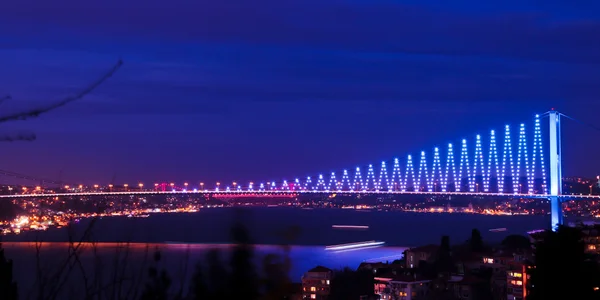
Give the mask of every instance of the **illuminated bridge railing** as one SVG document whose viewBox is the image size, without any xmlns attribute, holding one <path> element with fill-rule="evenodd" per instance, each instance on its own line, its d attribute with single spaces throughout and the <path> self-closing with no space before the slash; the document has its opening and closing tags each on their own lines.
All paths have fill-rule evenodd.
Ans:
<svg viewBox="0 0 600 300">
<path fill-rule="evenodd" d="M 470 193 L 479 192 L 519 194 L 548 194 L 548 189 L 544 156 L 545 148 L 542 139 L 540 116 L 536 114 L 532 129 L 528 130 L 523 123 L 513 133 L 509 125 L 505 126 L 502 134 L 492 130 L 485 138 L 477 134 L 471 144 L 464 138 L 458 145 L 448 144 L 444 149 L 435 148 L 429 153 L 423 151 L 417 156 L 408 155 L 405 160 L 395 159 L 390 163 L 384 161 L 377 167 L 372 164 L 365 168 L 358 167 L 351 170 L 344 170 L 338 173 L 333 172 L 303 179 L 297 178 L 293 181 L 265 182 L 256 185 L 252 182 L 246 186 L 224 187 L 216 186 L 215 191 L 332 191 L 379 191 L 402 192 L 461 192 Z"/>
<path fill-rule="evenodd" d="M 168 195 L 174 196 L 179 195 L 197 195 L 201 196 L 214 195 L 219 195 L 227 197 L 237 197 L 276 196 L 322 195 L 330 194 L 347 195 L 422 195 L 470 196 L 491 197 L 508 197 L 531 198 L 548 198 L 548 194 L 538 194 L 520 193 L 516 194 L 510 193 L 482 192 L 447 192 L 407 191 L 326 191 L 308 190 L 290 191 L 286 190 L 260 191 L 234 190 L 196 190 L 177 190 L 167 191 L 149 190 L 141 191 L 137 190 L 112 192 L 108 191 L 98 191 L 76 192 L 28 194 L 22 194 L 0 195 L 0 199 L 28 198 L 45 197 L 82 197 L 131 196 L 137 196 Z M 570 194 L 568 195 L 558 195 L 563 199 L 600 199 L 600 195 L 582 194 L 576 195 Z"/>
</svg>

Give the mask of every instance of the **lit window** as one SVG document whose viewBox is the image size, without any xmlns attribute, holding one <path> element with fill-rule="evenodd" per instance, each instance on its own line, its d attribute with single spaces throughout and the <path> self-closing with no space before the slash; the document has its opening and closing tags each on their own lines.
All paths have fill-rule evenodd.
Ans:
<svg viewBox="0 0 600 300">
<path fill-rule="evenodd" d="M 311 299 L 316 299 L 316 294 L 311 294 Z"/>
<path fill-rule="evenodd" d="M 314 292 L 315 290 L 316 292 L 316 287 L 310 287 L 310 291 Z"/>
<path fill-rule="evenodd" d="M 494 259 L 492 258 L 483 258 L 484 263 L 492 264 L 494 263 Z"/>
<path fill-rule="evenodd" d="M 327 280 L 326 283 L 328 286 L 330 284 L 330 280 Z"/>
<path fill-rule="evenodd" d="M 407 293 L 405 292 L 399 292 L 399 296 L 402 297 L 406 297 L 407 295 Z"/>
</svg>

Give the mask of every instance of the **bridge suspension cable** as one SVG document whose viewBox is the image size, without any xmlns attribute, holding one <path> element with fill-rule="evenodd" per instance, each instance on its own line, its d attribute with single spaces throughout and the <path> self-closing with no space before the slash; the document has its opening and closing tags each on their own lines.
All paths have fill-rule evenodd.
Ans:
<svg viewBox="0 0 600 300">
<path fill-rule="evenodd" d="M 405 164 L 396 158 L 389 165 L 393 166 L 391 172 L 387 171 L 388 164 L 384 161 L 377 172 L 373 164 L 367 166 L 365 174 L 362 168 L 356 167 L 352 181 L 350 172 L 347 168 L 341 172 L 341 176 L 336 177 L 336 172 L 331 172 L 329 176 L 318 174 L 315 179 L 309 176 L 304 180 L 297 178 L 291 181 L 283 180 L 279 183 L 271 182 L 261 182 L 257 191 L 274 191 L 278 190 L 305 191 L 386 191 L 460 192 L 489 192 L 515 194 L 547 194 L 548 190 L 544 145 L 539 114 L 535 116 L 533 125 L 528 132 L 523 122 L 514 132 L 509 125 L 504 126 L 503 139 L 494 129 L 489 132 L 488 144 L 485 148 L 483 135 L 476 135 L 474 143 L 470 145 L 466 139 L 462 140 L 458 147 L 449 143 L 445 152 L 439 147 L 434 148 L 432 156 L 423 150 L 418 157 L 407 155 Z M 251 183 L 247 190 L 255 190 Z M 224 187 L 223 191 L 230 191 L 231 187 Z M 497 140 L 504 140 L 501 146 Z M 419 159 L 417 167 L 415 159 Z M 242 187 L 238 185 L 238 190 Z"/>
<path fill-rule="evenodd" d="M 32 181 L 48 183 L 53 184 L 62 184 L 62 182 L 60 181 L 48 179 L 41 178 L 22 174 L 10 171 L 4 170 L 0 170 L 0 175 L 2 175 L 20 179 Z"/>
<path fill-rule="evenodd" d="M 565 117 L 582 125 L 587 126 L 598 131 L 600 131 L 600 127 L 594 125 L 569 116 L 561 113 L 558 113 L 563 117 Z"/>
</svg>

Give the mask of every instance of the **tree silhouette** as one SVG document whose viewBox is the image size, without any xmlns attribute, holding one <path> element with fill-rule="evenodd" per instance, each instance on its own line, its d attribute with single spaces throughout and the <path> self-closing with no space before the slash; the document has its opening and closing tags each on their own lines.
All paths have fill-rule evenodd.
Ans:
<svg viewBox="0 0 600 300">
<path fill-rule="evenodd" d="M 0 201 L 0 220 L 9 220 L 14 219 L 17 215 L 17 206 L 10 201 Z"/>
<path fill-rule="evenodd" d="M 450 243 L 449 236 L 442 236 L 441 241 L 440 247 L 438 250 L 437 257 L 435 262 L 435 266 L 438 273 L 443 273 L 448 274 L 453 271 L 453 260 L 452 262 Z"/>
<path fill-rule="evenodd" d="M 510 235 L 506 237 L 505 237 L 501 243 L 502 246 L 508 250 L 513 250 L 511 251 L 520 250 L 524 250 L 531 249 L 531 244 L 530 239 L 526 237 L 521 235 Z"/>
<path fill-rule="evenodd" d="M 165 300 L 170 299 L 168 293 L 172 282 L 170 277 L 164 269 L 159 271 L 158 265 L 161 259 L 161 253 L 157 250 L 154 255 L 154 266 L 150 266 L 148 273 L 149 281 L 146 285 L 144 290 L 141 296 L 141 300 Z"/>
<path fill-rule="evenodd" d="M 478 229 L 474 228 L 475 229 L 472 229 L 471 237 L 469 241 L 470 250 L 473 252 L 477 252 L 475 253 L 481 252 L 484 250 L 484 246 L 482 237 L 480 232 Z"/>
<path fill-rule="evenodd" d="M 223 266 L 223 261 L 221 260 L 220 253 L 217 249 L 212 249 L 207 253 L 206 260 L 208 264 L 207 285 L 209 292 L 210 297 L 207 299 L 228 299 L 230 290 L 228 284 L 230 281 L 230 275 L 227 270 Z"/>
<path fill-rule="evenodd" d="M 289 277 L 289 264 L 286 258 L 276 254 L 267 254 L 263 261 L 263 269 L 264 277 L 263 281 L 264 295 L 263 299 L 282 299 L 290 293 L 289 288 L 291 285 L 291 281 Z"/>
<path fill-rule="evenodd" d="M 236 245 L 231 256 L 231 279 L 232 299 L 245 299 L 250 300 L 257 299 L 259 294 L 258 287 L 257 276 L 254 265 L 252 260 L 253 256 L 253 249 L 247 229 L 240 223 L 236 223 L 232 228 L 232 236 L 233 240 Z"/>
<path fill-rule="evenodd" d="M 200 263 L 196 263 L 195 270 L 192 276 L 190 290 L 188 297 L 188 299 L 193 300 L 203 300 L 210 299 L 210 291 L 206 283 L 206 281 L 202 266 Z"/>
<path fill-rule="evenodd" d="M 556 232 L 546 231 L 542 240 L 535 244 L 534 259 L 535 263 L 530 272 L 531 276 L 530 280 L 531 286 L 530 293 L 526 300 L 557 299 L 574 299 L 583 300 L 600 298 L 600 291 L 597 290 L 600 285 L 600 271 L 597 262 L 586 255 L 581 229 L 562 226 Z"/>
<path fill-rule="evenodd" d="M 105 81 L 114 75 L 118 69 L 122 66 L 123 62 L 122 60 L 118 60 L 118 62 L 106 73 L 96 81 L 75 95 L 67 97 L 58 101 L 55 101 L 45 106 L 35 108 L 10 114 L 2 115 L 0 113 L 0 123 L 12 121 L 25 120 L 31 118 L 33 118 L 78 100 L 90 93 Z M 20 133 L 18 134 L 10 134 L 0 135 L 0 141 L 32 141 L 36 139 L 35 133 Z M 0 98 L 0 103 L 1 103 L 12 98 L 8 96 Z"/>
<path fill-rule="evenodd" d="M 13 300 L 18 299 L 18 290 L 16 282 L 14 282 L 13 277 L 13 262 L 5 257 L 4 250 L 0 242 L 0 299 Z"/>
<path fill-rule="evenodd" d="M 374 281 L 373 274 L 368 270 L 360 270 L 356 271 L 346 267 L 344 269 L 335 271 L 331 283 L 331 290 L 329 299 L 336 300 L 359 299 L 360 296 L 370 296 L 374 294 Z"/>
</svg>

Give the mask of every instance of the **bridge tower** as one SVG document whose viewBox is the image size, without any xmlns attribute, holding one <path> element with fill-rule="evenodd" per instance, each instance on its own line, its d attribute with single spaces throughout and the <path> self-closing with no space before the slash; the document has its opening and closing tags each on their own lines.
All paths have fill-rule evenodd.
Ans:
<svg viewBox="0 0 600 300">
<path fill-rule="evenodd" d="M 563 220 L 562 201 L 558 196 L 562 194 L 562 182 L 561 163 L 560 114 L 556 111 L 553 110 L 549 112 L 549 146 L 550 152 L 549 156 L 550 174 L 550 189 L 549 198 L 551 206 L 551 228 L 553 231 L 557 231 L 558 226 L 563 224 Z"/>
</svg>

